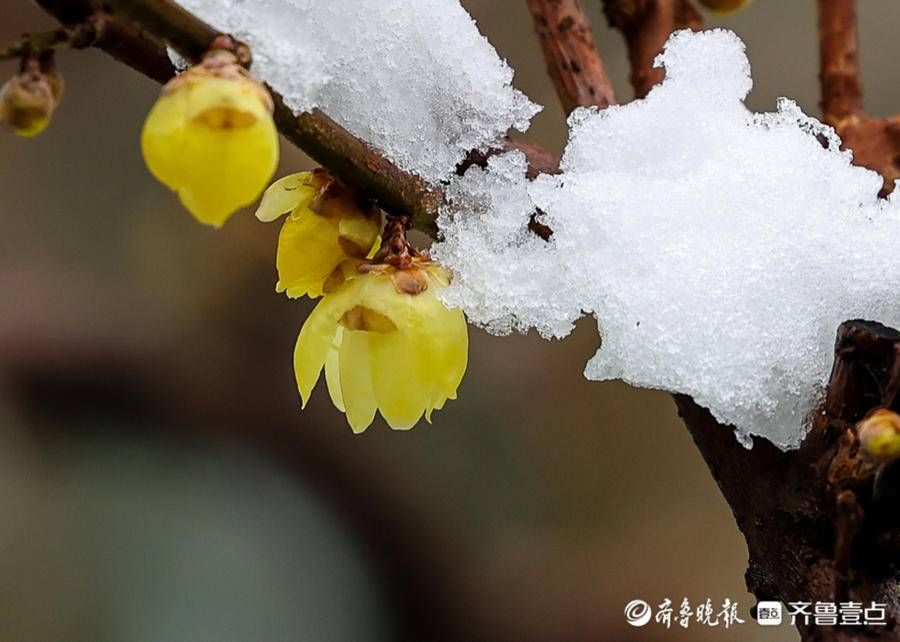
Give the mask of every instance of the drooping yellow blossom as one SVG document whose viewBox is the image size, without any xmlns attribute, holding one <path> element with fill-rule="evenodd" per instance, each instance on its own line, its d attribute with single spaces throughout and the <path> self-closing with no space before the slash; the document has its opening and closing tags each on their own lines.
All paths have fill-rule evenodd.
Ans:
<svg viewBox="0 0 900 642">
<path fill-rule="evenodd" d="M 294 364 L 298 387 L 305 407 L 323 368 L 329 392 L 335 406 L 344 412 L 353 431 L 362 432 L 371 424 L 377 409 L 393 429 L 410 429 L 424 414 L 429 423 L 433 410 L 442 408 L 448 399 L 454 399 L 467 365 L 468 337 L 465 318 L 461 310 L 446 308 L 435 294 L 449 283 L 449 273 L 437 264 L 418 260 L 408 269 L 403 270 L 387 265 L 369 266 L 371 270 L 345 283 L 334 292 L 325 296 L 303 324 L 295 349 Z"/>
<path fill-rule="evenodd" d="M 251 203 L 259 197 L 278 164 L 278 138 L 272 115 L 273 106 L 268 92 L 239 65 L 234 54 L 225 50 L 213 50 L 197 65 L 169 82 L 146 119 L 141 138 L 144 159 L 152 174 L 161 182 L 178 193 L 181 203 L 201 222 L 218 228 L 238 209 Z"/>
<path fill-rule="evenodd" d="M 879 408 L 870 413 L 856 426 L 862 449 L 875 460 L 885 462 L 900 459 L 900 415 L 886 408 Z"/>
<path fill-rule="evenodd" d="M 749 5 L 752 0 L 700 0 L 701 4 L 715 13 L 724 14 L 735 12 Z"/>
<path fill-rule="evenodd" d="M 17 135 L 30 138 L 38 135 L 46 129 L 62 95 L 63 89 L 63 81 L 53 62 L 52 51 L 40 58 L 30 57 L 23 59 L 20 72 L 7 81 L 0 90 L 0 123 Z"/>
<path fill-rule="evenodd" d="M 352 192 L 333 179 L 323 169 L 286 176 L 273 183 L 264 194 L 256 215 L 262 221 L 272 221 L 287 212 L 291 212 L 284 222 L 279 238 L 276 261 L 278 276 L 276 290 L 294 298 L 306 295 L 313 298 L 334 290 L 349 278 L 357 275 L 357 269 L 367 257 L 371 257 L 379 245 L 379 217 L 375 210 L 361 208 Z"/>
</svg>

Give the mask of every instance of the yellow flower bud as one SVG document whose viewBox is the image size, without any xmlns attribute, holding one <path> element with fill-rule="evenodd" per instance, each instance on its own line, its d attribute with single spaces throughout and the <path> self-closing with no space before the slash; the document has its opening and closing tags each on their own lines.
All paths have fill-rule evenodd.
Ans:
<svg viewBox="0 0 900 642">
<path fill-rule="evenodd" d="M 874 459 L 881 461 L 892 461 L 900 458 L 900 415 L 888 409 L 880 408 L 869 413 L 857 426 L 857 430 L 862 450 Z"/>
<path fill-rule="evenodd" d="M 294 365 L 299 390 L 305 407 L 323 368 L 329 393 L 335 406 L 345 413 L 353 432 L 362 432 L 371 424 L 377 409 L 393 429 L 410 429 L 424 415 L 430 423 L 432 410 L 442 408 L 448 399 L 454 399 L 467 365 L 468 337 L 465 318 L 461 310 L 446 308 L 435 294 L 449 284 L 449 274 L 437 264 L 417 259 L 409 269 L 402 270 L 386 265 L 369 266 L 369 270 L 324 297 L 304 323 L 295 348 Z"/>
<path fill-rule="evenodd" d="M 738 11 L 750 4 L 751 0 L 700 0 L 700 3 L 705 7 L 718 14 L 726 14 Z"/>
<path fill-rule="evenodd" d="M 313 298 L 336 289 L 348 279 L 357 276 L 357 268 L 378 250 L 380 221 L 375 209 L 362 210 L 353 193 L 334 180 L 323 169 L 286 176 L 273 183 L 264 194 L 256 215 L 261 221 L 272 221 L 290 210 L 279 236 L 276 263 L 279 278 L 275 289 L 293 298 L 306 295 Z"/>
<path fill-rule="evenodd" d="M 0 123 L 19 136 L 33 137 L 45 130 L 61 97 L 63 89 L 63 80 L 53 64 L 52 52 L 48 52 L 39 58 L 30 56 L 23 59 L 20 72 L 5 83 L 0 90 Z"/>
<path fill-rule="evenodd" d="M 198 65 L 185 72 L 168 83 L 146 119 L 141 137 L 142 151 L 149 170 L 161 182 L 178 193 L 181 203 L 201 222 L 218 228 L 237 210 L 255 201 L 262 192 L 275 170 L 278 162 L 278 138 L 272 115 L 272 103 L 267 91 L 238 64 L 235 55 L 225 50 L 214 50 Z"/>
</svg>

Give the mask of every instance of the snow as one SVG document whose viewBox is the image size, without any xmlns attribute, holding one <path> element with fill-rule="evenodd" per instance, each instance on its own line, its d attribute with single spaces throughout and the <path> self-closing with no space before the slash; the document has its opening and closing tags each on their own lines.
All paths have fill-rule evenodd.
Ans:
<svg viewBox="0 0 900 642">
<path fill-rule="evenodd" d="M 187 70 L 191 66 L 189 61 L 176 51 L 167 45 L 166 49 L 167 55 L 175 70 L 179 74 Z"/>
<path fill-rule="evenodd" d="M 494 145 L 511 127 L 524 131 L 539 108 L 511 86 L 513 72 L 478 31 L 474 21 L 455 0 L 216 0 L 181 0 L 180 5 L 218 30 L 231 34 L 250 45 L 253 53 L 253 73 L 282 95 L 287 105 L 297 113 L 317 107 L 361 139 L 370 143 L 401 167 L 434 182 L 446 178 L 469 151 Z"/>
<path fill-rule="evenodd" d="M 536 207 L 528 192 L 528 182 L 525 178 L 526 158 L 520 151 L 489 158 L 487 170 L 474 167 L 447 188 L 447 197 L 456 207 L 445 210 L 437 222 L 444 235 L 443 240 L 431 247 L 432 256 L 453 268 L 454 282 L 442 297 L 447 305 L 464 308 L 469 320 L 496 334 L 507 334 L 513 330 L 524 332 L 535 326 L 544 337 L 563 337 L 571 331 L 574 320 L 579 316 L 579 297 L 581 293 L 564 262 L 560 261 L 557 246 L 542 239 L 528 229 L 528 222 Z M 557 287 L 549 294 L 548 289 L 553 282 Z"/>
<path fill-rule="evenodd" d="M 454 281 L 444 297 L 447 303 L 462 306 L 472 321 L 498 333 L 535 328 L 547 337 L 563 337 L 584 311 L 596 317 L 603 344 L 584 372 L 592 380 L 621 379 L 634 385 L 689 394 L 724 423 L 734 425 L 744 444 L 750 435 L 763 436 L 782 448 L 797 447 L 830 372 L 836 328 L 845 320 L 862 317 L 900 326 L 900 253 L 894 248 L 900 235 L 900 199 L 879 200 L 880 175 L 854 165 L 830 128 L 803 114 L 793 102 L 782 98 L 775 113 L 753 114 L 742 104 L 752 84 L 742 41 L 729 31 L 673 34 L 657 63 L 666 66 L 666 80 L 642 100 L 600 111 L 582 109 L 573 114 L 560 174 L 526 181 L 521 154 L 493 158 L 487 170 L 473 168 L 450 188 L 451 203 L 438 221 L 445 236 L 432 253 L 454 271 Z M 554 232 L 548 243 L 527 234 L 524 229 L 536 206 Z"/>
</svg>

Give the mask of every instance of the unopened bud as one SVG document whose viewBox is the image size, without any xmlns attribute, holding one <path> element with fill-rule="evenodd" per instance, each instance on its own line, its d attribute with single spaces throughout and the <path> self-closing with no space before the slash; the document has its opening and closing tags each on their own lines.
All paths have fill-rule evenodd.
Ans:
<svg viewBox="0 0 900 642">
<path fill-rule="evenodd" d="M 52 114 L 59 102 L 63 89 L 63 79 L 53 64 L 52 51 L 39 57 L 30 55 L 23 59 L 20 71 L 5 83 L 0 91 L 0 123 L 16 134 L 25 137 L 33 137 L 42 132 L 49 124 Z"/>
<path fill-rule="evenodd" d="M 278 135 L 272 115 L 273 105 L 272 98 L 264 86 L 252 77 L 234 53 L 225 49 L 214 49 L 206 54 L 202 61 L 167 83 L 144 123 L 141 140 L 143 156 L 150 171 L 158 180 L 176 192 L 183 205 L 201 222 L 219 228 L 239 209 L 255 201 L 264 190 L 278 163 Z"/>
<path fill-rule="evenodd" d="M 861 421 L 857 425 L 857 430 L 862 450 L 875 460 L 885 462 L 900 459 L 900 415 L 888 409 L 880 408 L 871 412 Z"/>
<path fill-rule="evenodd" d="M 703 6 L 718 14 L 726 14 L 738 11 L 750 4 L 751 0 L 699 0 Z"/>
</svg>

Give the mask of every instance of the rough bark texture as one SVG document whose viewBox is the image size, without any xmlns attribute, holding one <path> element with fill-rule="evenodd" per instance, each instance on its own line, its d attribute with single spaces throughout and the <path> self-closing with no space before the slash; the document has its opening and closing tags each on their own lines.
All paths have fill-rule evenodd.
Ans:
<svg viewBox="0 0 900 642">
<path fill-rule="evenodd" d="M 578 107 L 596 106 L 601 109 L 616 102 L 612 85 L 596 48 L 591 25 L 578 0 L 528 0 L 528 6 L 533 18 L 535 29 L 540 39 L 548 71 L 566 114 Z"/>
<path fill-rule="evenodd" d="M 637 99 L 644 97 L 654 85 L 662 80 L 664 73 L 662 69 L 653 67 L 654 58 L 660 53 L 665 42 L 673 31 L 684 28 L 697 29 L 702 28 L 702 18 L 688 0 L 603 0 L 604 12 L 610 25 L 621 31 L 626 41 L 631 68 L 631 82 Z"/>
<path fill-rule="evenodd" d="M 842 139 L 844 148 L 853 150 L 855 163 L 880 172 L 884 180 L 882 195 L 892 192 L 894 179 L 900 178 L 900 116 L 885 118 L 870 118 L 863 112 L 859 64 L 859 50 L 856 11 L 856 0 L 819 0 L 820 78 L 822 90 L 821 106 L 824 120 L 836 129 Z"/>
<path fill-rule="evenodd" d="M 822 409 L 811 418 L 811 430 L 799 449 L 784 453 L 765 440 L 755 438 L 752 450 L 745 450 L 736 440 L 731 429 L 716 422 L 710 413 L 685 396 L 675 395 L 677 407 L 729 505 L 748 544 L 749 562 L 746 578 L 749 590 L 762 600 L 883 602 L 888 604 L 888 626 L 851 628 L 816 627 L 797 622 L 804 640 L 900 640 L 896 624 L 900 611 L 900 588 L 896 569 L 900 558 L 900 513 L 897 509 L 900 486 L 900 467 L 889 466 L 881 471 L 859 451 L 855 426 L 870 410 L 881 405 L 897 408 L 896 393 L 900 368 L 900 333 L 873 322 L 849 321 L 838 329 L 834 364 Z"/>
</svg>

